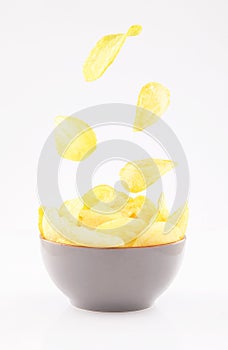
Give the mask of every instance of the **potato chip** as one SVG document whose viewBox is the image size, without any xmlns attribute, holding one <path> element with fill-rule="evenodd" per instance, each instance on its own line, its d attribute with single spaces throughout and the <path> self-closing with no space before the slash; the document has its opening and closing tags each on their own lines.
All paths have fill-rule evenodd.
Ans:
<svg viewBox="0 0 228 350">
<path fill-rule="evenodd" d="M 80 198 L 73 198 L 75 199 L 68 200 L 63 203 L 59 210 L 60 217 L 61 216 L 63 216 L 76 223 L 79 219 L 79 215 L 80 211 L 84 208 L 84 204 Z"/>
<path fill-rule="evenodd" d="M 55 119 L 57 126 L 55 129 L 55 137 L 56 147 L 58 152 L 61 157 L 71 160 L 76 161 L 82 160 L 86 158 L 95 150 L 96 146 L 96 137 L 95 133 L 91 127 L 83 121 L 77 118 L 73 117 L 62 117 L 60 116 Z"/>
<path fill-rule="evenodd" d="M 79 227 L 67 220 L 67 218 L 59 216 L 57 209 L 50 208 L 45 210 L 45 213 L 43 221 L 43 227 L 44 237 L 48 240 L 54 241 L 58 243 L 64 243 L 82 246 L 95 247 L 114 247 L 123 246 L 124 244 L 123 240 L 119 237 L 113 235 L 109 235 L 82 227 Z"/>
<path fill-rule="evenodd" d="M 166 201 L 164 193 L 162 193 L 158 201 L 158 214 L 156 220 L 156 221 L 163 222 L 167 221 L 169 216 L 169 211 L 167 207 Z"/>
<path fill-rule="evenodd" d="M 145 222 L 149 222 L 156 212 L 157 210 L 156 206 L 150 200 L 150 199 L 144 196 L 138 196 L 134 198 L 130 198 L 126 205 L 124 207 L 121 211 L 122 215 L 127 216 L 133 218 L 140 218 L 144 220 Z"/>
<path fill-rule="evenodd" d="M 127 248 L 133 247 L 136 240 L 137 239 L 133 239 L 133 240 L 129 242 L 124 244 L 124 247 Z"/>
<path fill-rule="evenodd" d="M 99 232 L 104 232 L 110 235 L 118 236 L 126 243 L 128 243 L 135 239 L 147 226 L 144 220 L 124 217 L 119 219 L 107 222 L 103 224 L 98 226 L 96 230 Z"/>
<path fill-rule="evenodd" d="M 160 83 L 155 82 L 151 82 L 143 86 L 139 94 L 137 104 L 136 115 L 134 123 L 134 130 L 139 131 L 147 127 L 157 121 L 160 116 L 165 112 L 168 107 L 170 103 L 170 93 L 168 89 Z"/>
<path fill-rule="evenodd" d="M 46 209 L 44 213 L 42 220 L 42 232 L 41 236 L 46 239 L 57 243 L 68 244 L 74 244 L 61 235 L 51 223 L 48 216 L 45 214 L 46 212 L 47 211 L 52 218 L 54 215 L 58 217 L 58 213 L 57 210 L 54 210 Z"/>
<path fill-rule="evenodd" d="M 176 164 L 170 160 L 156 159 L 148 158 L 143 160 L 137 160 L 133 162 L 128 162 L 120 171 L 120 178 L 124 187 L 128 189 L 131 192 L 135 193 L 140 192 L 144 190 L 149 186 L 156 182 L 160 177 L 176 166 Z"/>
<path fill-rule="evenodd" d="M 152 246 L 170 243 L 178 241 L 184 238 L 184 235 L 178 227 L 174 227 L 170 224 L 165 222 L 156 222 L 151 226 L 150 226 L 148 230 L 137 238 L 133 245 L 134 247 L 147 246 Z"/>
<path fill-rule="evenodd" d="M 40 206 L 38 210 L 38 226 L 41 236 L 43 236 L 43 229 L 42 224 L 44 213 L 45 208 L 42 206 Z"/>
<path fill-rule="evenodd" d="M 100 225 L 99 226 L 97 229 L 102 230 L 107 230 L 118 229 L 122 227 L 128 223 L 134 221 L 132 218 L 124 217 L 122 217 L 108 222 L 106 222 Z"/>
<path fill-rule="evenodd" d="M 85 205 L 89 208 L 93 207 L 95 205 L 100 201 L 104 202 L 105 203 L 111 201 L 115 196 L 115 189 L 112 187 L 108 185 L 103 185 L 103 184 L 95 187 L 90 190 L 85 194 L 83 196 L 83 200 Z"/>
<path fill-rule="evenodd" d="M 109 207 L 109 211 L 112 211 L 121 209 L 128 199 L 128 196 L 124 193 L 116 190 L 112 187 L 108 185 L 99 185 L 90 190 L 83 196 L 83 200 L 85 205 L 90 208 L 99 203 L 100 202 L 106 203 Z"/>
<path fill-rule="evenodd" d="M 189 215 L 189 211 L 187 203 L 183 206 L 182 206 L 175 212 L 170 216 L 169 217 L 167 221 L 171 224 L 176 226 L 181 230 L 182 234 L 185 234 L 187 228 Z"/>
<path fill-rule="evenodd" d="M 96 200 L 95 202 L 89 203 L 88 207 L 90 207 L 94 205 L 99 201 L 105 202 L 106 203 L 112 201 L 115 196 L 115 189 L 112 187 L 108 185 L 104 184 L 100 185 L 99 185 L 93 188 L 84 195 L 83 198 L 85 201 L 87 206 L 87 202 L 89 202 L 89 197 L 92 196 L 90 197 L 94 196 Z"/>
<path fill-rule="evenodd" d="M 104 208 L 102 205 L 103 213 L 95 210 L 101 210 L 101 206 L 95 207 L 97 206 L 95 206 L 91 208 L 87 208 L 85 207 L 79 211 L 79 218 L 80 224 L 81 224 L 88 227 L 93 229 L 102 224 L 108 221 L 114 220 L 119 218 L 121 217 L 121 213 L 109 213 L 110 208 L 107 205 L 107 212 Z"/>
<path fill-rule="evenodd" d="M 83 71 L 84 77 L 86 81 L 93 81 L 101 77 L 108 67 L 112 64 L 119 52 L 125 41 L 128 36 L 134 36 L 139 35 L 142 29 L 141 25 L 132 25 L 126 34 L 112 34 L 105 36 L 97 42 L 95 46 L 90 53 L 85 62 L 83 67 Z"/>
</svg>

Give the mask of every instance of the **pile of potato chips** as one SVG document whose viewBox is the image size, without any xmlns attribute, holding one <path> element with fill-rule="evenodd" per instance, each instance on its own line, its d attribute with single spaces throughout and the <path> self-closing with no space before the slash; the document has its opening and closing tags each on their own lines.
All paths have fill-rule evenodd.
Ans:
<svg viewBox="0 0 228 350">
<path fill-rule="evenodd" d="M 39 228 L 42 238 L 59 243 L 77 246 L 100 247 L 134 247 L 151 246 L 175 242 L 184 238 L 188 220 L 188 207 L 186 203 L 170 216 L 163 193 L 160 197 L 158 203 L 153 203 L 148 197 L 138 194 L 153 184 L 163 175 L 175 167 L 176 163 L 170 160 L 147 158 L 126 163 L 120 171 L 119 176 L 124 188 L 137 195 L 129 196 L 124 192 L 120 192 L 108 185 L 102 184 L 91 189 L 81 198 L 74 198 L 63 203 L 60 208 L 39 208 Z M 57 126 L 55 132 L 56 149 L 60 156 L 72 161 L 82 161 L 96 150 L 97 139 L 94 130 L 82 120 L 74 117 L 64 117 L 58 116 L 55 121 Z M 118 34 L 108 35 L 99 40 L 88 56 L 83 67 L 83 73 L 86 81 L 92 81 L 101 77 L 108 67 L 112 64 L 128 36 L 138 36 L 142 29 L 138 24 L 130 27 L 126 34 Z M 137 110 L 133 127 L 133 131 L 140 131 L 152 124 L 165 112 L 170 102 L 170 94 L 168 89 L 158 82 L 150 82 L 143 86 L 138 97 Z"/>
</svg>

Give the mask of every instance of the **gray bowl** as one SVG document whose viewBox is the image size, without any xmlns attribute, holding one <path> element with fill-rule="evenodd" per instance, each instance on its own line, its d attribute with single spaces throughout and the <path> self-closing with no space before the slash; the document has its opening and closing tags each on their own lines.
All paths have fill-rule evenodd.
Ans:
<svg viewBox="0 0 228 350">
<path fill-rule="evenodd" d="M 180 266 L 184 250 L 185 243 L 185 239 L 178 242 L 151 247 L 117 248 L 99 248 L 79 247 L 51 242 L 41 238 L 41 247 L 43 259 L 47 270 L 50 276 L 56 285 L 70 300 L 74 306 L 84 309 L 98 311 L 130 311 L 144 309 L 150 307 L 154 302 L 167 288 L 173 280 Z"/>
</svg>

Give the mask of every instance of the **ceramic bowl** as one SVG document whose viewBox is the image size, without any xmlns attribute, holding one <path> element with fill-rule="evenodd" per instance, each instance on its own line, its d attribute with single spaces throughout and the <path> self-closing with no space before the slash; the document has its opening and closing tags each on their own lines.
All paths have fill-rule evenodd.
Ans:
<svg viewBox="0 0 228 350">
<path fill-rule="evenodd" d="M 75 306 L 84 309 L 98 311 L 130 311 L 144 309 L 150 307 L 155 301 L 167 288 L 173 280 L 179 268 L 183 255 L 186 239 L 173 243 L 150 247 L 118 248 L 101 248 L 79 247 L 51 242 L 41 238 L 41 247 L 44 263 L 51 278 L 59 289 L 69 298 L 71 303 Z"/>
</svg>

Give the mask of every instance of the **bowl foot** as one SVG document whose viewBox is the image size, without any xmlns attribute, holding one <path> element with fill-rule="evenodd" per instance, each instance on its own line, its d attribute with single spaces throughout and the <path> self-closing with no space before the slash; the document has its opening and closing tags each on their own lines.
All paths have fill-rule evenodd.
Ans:
<svg viewBox="0 0 228 350">
<path fill-rule="evenodd" d="M 117 305 L 119 304 L 113 305 L 95 305 L 97 304 L 91 305 L 84 303 L 75 302 L 74 300 L 70 300 L 71 303 L 74 307 L 85 310 L 99 312 L 127 312 L 138 311 L 143 310 L 149 308 L 153 306 L 153 303 L 144 305 L 145 304 L 139 305 Z"/>
</svg>

